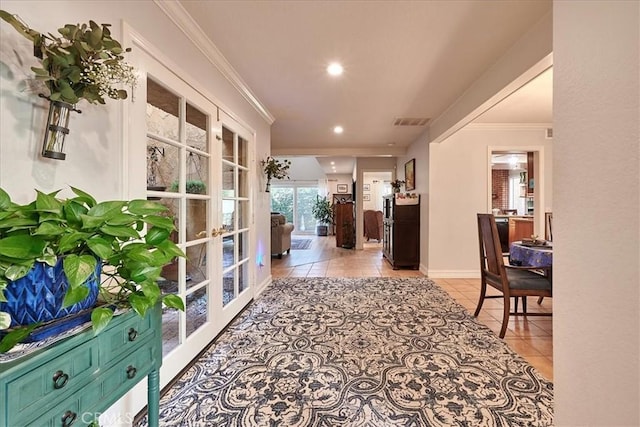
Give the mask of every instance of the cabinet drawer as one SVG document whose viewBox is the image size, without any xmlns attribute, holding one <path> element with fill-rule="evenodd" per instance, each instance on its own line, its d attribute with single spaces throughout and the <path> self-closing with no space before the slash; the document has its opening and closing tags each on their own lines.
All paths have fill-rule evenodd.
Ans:
<svg viewBox="0 0 640 427">
<path fill-rule="evenodd" d="M 131 354 L 125 356 L 125 358 L 103 373 L 98 380 L 93 382 L 83 390 L 80 402 L 83 411 L 93 411 L 97 405 L 116 396 L 120 396 L 124 391 L 129 389 L 152 371 L 158 364 L 158 358 L 162 357 L 155 351 L 156 347 L 150 341 L 145 344 L 141 344 L 137 350 Z"/>
<path fill-rule="evenodd" d="M 7 384 L 8 404 L 11 410 L 8 420 L 9 426 L 18 426 L 27 424 L 36 414 L 41 414 L 43 410 L 68 395 L 77 391 L 86 384 L 98 366 L 96 352 L 90 341 L 47 362 L 41 366 L 32 370 L 28 373 L 11 381 Z"/>
<path fill-rule="evenodd" d="M 135 346 L 133 344 L 146 339 L 151 336 L 156 332 L 152 329 L 152 316 L 146 316 L 143 318 L 135 314 L 124 322 L 98 335 L 100 356 L 100 362 L 102 366 L 116 360 L 121 355 L 125 353 Z"/>
<path fill-rule="evenodd" d="M 98 409 L 106 403 L 109 405 L 135 384 L 146 376 L 153 368 L 155 364 L 154 347 L 150 341 L 146 343 L 138 343 L 140 347 L 117 364 L 101 374 L 97 379 L 85 385 L 81 391 L 59 403 L 44 414 L 40 411 L 40 416 L 30 424 L 22 423 L 9 425 L 34 426 L 61 427 L 65 425 L 63 420 L 67 421 L 67 426 L 74 419 L 73 426 L 85 426 L 91 423 L 97 417 L 96 412 L 103 412 Z M 131 369 L 136 369 L 134 375 Z M 129 424 L 133 420 L 127 420 Z"/>
</svg>

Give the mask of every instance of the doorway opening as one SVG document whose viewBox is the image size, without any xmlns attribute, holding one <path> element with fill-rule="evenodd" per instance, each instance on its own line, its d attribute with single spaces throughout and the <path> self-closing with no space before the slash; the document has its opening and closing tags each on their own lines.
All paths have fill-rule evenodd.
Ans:
<svg viewBox="0 0 640 427">
<path fill-rule="evenodd" d="M 543 147 L 489 147 L 489 167 L 488 210 L 496 216 L 496 221 L 507 221 L 509 217 L 519 217 L 532 221 L 533 232 L 530 234 L 544 235 L 544 217 L 542 208 L 544 197 L 544 182 Z"/>
</svg>

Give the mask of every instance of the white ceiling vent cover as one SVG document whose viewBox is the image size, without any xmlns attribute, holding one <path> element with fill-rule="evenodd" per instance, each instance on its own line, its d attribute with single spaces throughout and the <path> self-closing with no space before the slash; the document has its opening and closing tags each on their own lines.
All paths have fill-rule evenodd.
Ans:
<svg viewBox="0 0 640 427">
<path fill-rule="evenodd" d="M 553 128 L 546 128 L 545 131 L 545 138 L 548 139 L 553 139 Z"/>
<path fill-rule="evenodd" d="M 394 126 L 425 126 L 431 120 L 428 118 L 398 118 L 394 119 Z"/>
</svg>

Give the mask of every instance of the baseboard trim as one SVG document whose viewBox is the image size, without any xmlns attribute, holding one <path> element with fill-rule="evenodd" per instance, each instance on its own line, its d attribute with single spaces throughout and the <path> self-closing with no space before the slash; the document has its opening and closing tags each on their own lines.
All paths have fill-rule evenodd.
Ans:
<svg viewBox="0 0 640 427">
<path fill-rule="evenodd" d="M 480 272 L 477 270 L 427 270 L 426 275 L 430 278 L 444 278 L 442 279 L 451 278 L 456 278 L 475 279 L 480 278 Z"/>
</svg>

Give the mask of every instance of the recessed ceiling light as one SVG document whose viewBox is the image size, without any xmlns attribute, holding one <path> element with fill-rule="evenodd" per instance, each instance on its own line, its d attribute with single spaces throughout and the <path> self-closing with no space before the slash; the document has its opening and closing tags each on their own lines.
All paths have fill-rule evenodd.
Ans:
<svg viewBox="0 0 640 427">
<path fill-rule="evenodd" d="M 330 162 L 331 165 L 335 165 L 335 162 L 333 161 Z"/>
<path fill-rule="evenodd" d="M 334 76 L 338 76 L 342 74 L 343 73 L 343 69 L 342 65 L 336 62 L 332 62 L 327 68 L 327 72 L 331 75 Z"/>
<path fill-rule="evenodd" d="M 335 132 L 333 133 L 339 134 L 343 133 L 344 130 L 342 126 L 335 126 L 333 130 Z"/>
</svg>

